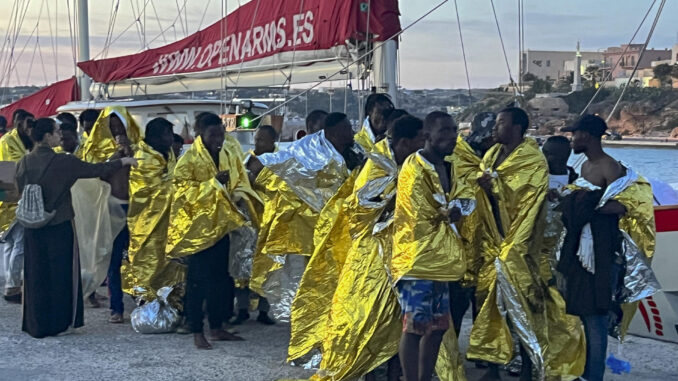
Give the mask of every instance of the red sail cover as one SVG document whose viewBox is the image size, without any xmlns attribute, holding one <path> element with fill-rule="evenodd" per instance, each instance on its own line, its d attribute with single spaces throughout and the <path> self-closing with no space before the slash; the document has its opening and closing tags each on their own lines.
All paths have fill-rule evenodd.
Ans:
<svg viewBox="0 0 678 381">
<path fill-rule="evenodd" d="M 76 77 L 60 81 L 50 85 L 30 95 L 20 99 L 0 109 L 0 114 L 4 116 L 8 120 L 8 124 L 12 124 L 12 116 L 14 112 L 19 109 L 23 109 L 31 113 L 37 118 L 51 116 L 57 114 L 57 108 L 69 102 L 79 100 L 79 91 Z"/>
<path fill-rule="evenodd" d="M 105 59 L 81 62 L 77 65 L 96 82 L 104 83 L 120 81 L 126 79 L 205 71 L 273 56 L 281 53 L 322 50 L 345 44 L 349 39 L 364 40 L 367 29 L 367 0 L 252 0 L 216 23 L 192 35 L 171 44 L 136 54 Z M 379 41 L 388 39 L 400 31 L 399 14 L 397 0 L 370 0 L 371 8 L 369 24 L 369 30 L 374 39 Z"/>
</svg>

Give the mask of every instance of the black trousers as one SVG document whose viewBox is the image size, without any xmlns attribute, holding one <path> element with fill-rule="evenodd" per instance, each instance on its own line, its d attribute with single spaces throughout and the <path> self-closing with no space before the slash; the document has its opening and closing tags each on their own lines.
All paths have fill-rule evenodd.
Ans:
<svg viewBox="0 0 678 381">
<path fill-rule="evenodd" d="M 187 283 L 185 307 L 188 322 L 193 333 L 203 333 L 203 322 L 204 318 L 203 305 L 206 301 L 206 307 L 210 329 L 221 329 L 223 323 L 233 315 L 234 303 L 234 280 L 228 273 L 230 240 L 228 234 L 213 246 L 188 258 Z"/>
<path fill-rule="evenodd" d="M 457 337 L 459 336 L 464 315 L 470 306 L 471 307 L 473 320 L 475 321 L 477 310 L 475 295 L 476 287 L 463 287 L 461 282 L 449 282 L 450 304 L 451 316 Z"/>
</svg>

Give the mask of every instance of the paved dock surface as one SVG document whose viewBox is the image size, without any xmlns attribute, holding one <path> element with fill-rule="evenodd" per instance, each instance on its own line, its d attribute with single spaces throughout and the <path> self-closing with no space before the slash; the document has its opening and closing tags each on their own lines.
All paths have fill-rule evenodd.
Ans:
<svg viewBox="0 0 678 381">
<path fill-rule="evenodd" d="M 289 325 L 280 324 L 268 328 L 251 321 L 237 329 L 247 341 L 234 343 L 216 342 L 212 351 L 199 351 L 194 348 L 191 335 L 166 334 L 158 335 L 143 335 L 135 333 L 129 324 L 115 325 L 107 323 L 108 309 L 85 308 L 85 326 L 70 335 L 41 339 L 34 339 L 20 331 L 21 306 L 0 301 L 0 380 L 24 381 L 59 380 L 119 380 L 123 381 L 146 380 L 204 380 L 261 381 L 308 378 L 312 372 L 283 364 L 289 333 Z M 605 380 L 618 381 L 633 381 L 637 380 L 660 381 L 678 380 L 678 345 L 632 336 L 623 349 L 624 356 L 634 366 L 630 375 L 609 375 Z M 477 380 L 483 373 L 468 362 L 467 373 L 469 381 Z M 461 341 L 462 349 L 466 347 L 471 321 L 465 321 Z M 126 296 L 127 317 L 133 305 L 131 300 Z M 504 375 L 503 380 L 518 380 Z M 105 289 L 100 289 L 100 293 L 105 294 Z"/>
</svg>

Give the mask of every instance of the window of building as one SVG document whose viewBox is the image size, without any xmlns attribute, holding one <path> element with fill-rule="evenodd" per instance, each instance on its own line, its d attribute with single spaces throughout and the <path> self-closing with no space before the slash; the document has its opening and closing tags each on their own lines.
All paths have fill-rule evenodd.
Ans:
<svg viewBox="0 0 678 381">
<path fill-rule="evenodd" d="M 551 61 L 550 60 L 546 60 L 546 67 L 550 67 L 551 63 Z"/>
<path fill-rule="evenodd" d="M 631 66 L 634 66 L 635 64 L 635 56 L 631 56 Z"/>
</svg>

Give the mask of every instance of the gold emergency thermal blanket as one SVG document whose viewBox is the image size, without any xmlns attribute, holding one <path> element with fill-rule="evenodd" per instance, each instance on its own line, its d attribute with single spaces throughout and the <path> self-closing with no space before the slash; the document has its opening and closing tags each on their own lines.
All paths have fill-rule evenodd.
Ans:
<svg viewBox="0 0 678 381">
<path fill-rule="evenodd" d="M 382 139 L 375 147 L 357 178 L 351 195 L 345 203 L 348 210 L 349 250 L 331 302 L 322 344 L 322 361 L 315 379 L 340 380 L 357 378 L 369 372 L 396 354 L 402 329 L 399 306 L 396 294 L 391 285 L 384 260 L 384 249 L 390 252 L 392 228 L 373 230 L 395 193 L 397 174 L 397 165 L 387 141 Z"/>
<path fill-rule="evenodd" d="M 484 217 L 480 228 L 484 233 L 482 240 L 482 251 L 486 258 L 478 277 L 477 296 L 482 306 L 473 326 L 467 358 L 507 364 L 513 355 L 513 342 L 506 318 L 510 320 L 512 326 L 529 355 L 539 375 L 543 377 L 545 367 L 544 354 L 547 342 L 544 297 L 546 288 L 539 274 L 539 245 L 532 245 L 541 241 L 538 233 L 534 233 L 536 227 L 543 223 L 542 207 L 548 187 L 548 169 L 546 161 L 534 139 L 526 138 L 500 165 L 495 164 L 503 146 L 497 144 L 487 152 L 481 164 L 481 170 L 493 176 L 491 193 L 496 202 L 497 210 L 503 230 L 503 235 L 494 220 L 490 200 L 483 194 L 478 200 L 478 209 Z"/>
<path fill-rule="evenodd" d="M 477 194 L 484 191 L 477 184 L 477 175 L 480 167 L 481 159 L 461 135 L 459 135 L 451 161 L 453 165 L 455 177 L 454 180 L 460 188 L 463 185 L 465 193 L 459 197 L 476 200 L 480 196 Z M 480 231 L 478 228 L 481 218 L 482 210 L 475 209 L 467 216 L 465 216 L 460 227 L 460 233 L 464 247 L 467 270 L 463 280 L 463 285 L 468 287 L 475 286 L 478 273 L 483 263 L 483 257 L 481 253 L 480 242 Z"/>
<path fill-rule="evenodd" d="M 656 229 L 654 219 L 653 195 L 650 183 L 625 163 L 621 163 L 626 171 L 625 175 L 608 185 L 597 207 L 601 207 L 610 200 L 616 200 L 625 206 L 626 212 L 619 222 L 619 227 L 624 238 L 622 242 L 622 251 L 625 259 L 624 292 L 624 300 L 628 303 L 622 304 L 623 318 L 617 333 L 623 339 L 637 308 L 637 301 L 652 295 L 661 288 L 649 264 L 654 254 L 655 247 Z M 583 179 L 579 179 L 571 188 L 575 189 L 579 184 L 584 188 L 598 188 Z"/>
<path fill-rule="evenodd" d="M 177 162 L 173 176 L 172 201 L 166 251 L 171 259 L 194 254 L 209 248 L 231 231 L 246 223 L 245 218 L 236 207 L 234 198 L 257 200 L 258 198 L 247 182 L 239 181 L 245 170 L 240 156 L 236 152 L 228 151 L 226 143 L 219 153 L 219 164 L 218 168 L 203 143 L 200 136 Z M 230 178 L 227 185 L 221 184 L 215 177 L 219 171 L 229 171 Z"/>
<path fill-rule="evenodd" d="M 125 212 L 122 208 L 120 200 L 110 197 L 111 188 L 109 184 L 98 179 L 78 179 L 71 189 L 71 194 L 80 260 L 83 295 L 89 295 L 99 287 L 106 277 L 110 262 L 114 239 L 124 227 L 126 220 Z"/>
<path fill-rule="evenodd" d="M 349 173 L 343 158 L 325 137 L 323 130 L 292 143 L 283 150 L 272 153 L 263 154 L 258 157 L 262 164 L 274 175 L 266 185 L 267 191 L 274 195 L 265 205 L 260 227 L 256 254 L 254 258 L 250 288 L 261 295 L 271 299 L 274 315 L 280 320 L 289 319 L 292 300 L 296 292 L 301 274 L 296 274 L 305 261 L 301 258 L 289 258 L 293 256 L 310 256 L 313 252 L 313 234 L 320 212 L 343 184 Z"/>
<path fill-rule="evenodd" d="M 394 216 L 394 223 L 397 228 L 394 234 L 394 244 L 390 268 L 394 283 L 404 276 L 436 281 L 456 281 L 462 279 L 466 271 L 466 266 L 462 241 L 447 217 L 452 207 L 457 184 L 451 179 L 453 189 L 446 195 L 434 166 L 418 152 L 406 158 L 398 178 L 398 194 Z"/>
<path fill-rule="evenodd" d="M 619 223 L 620 229 L 627 233 L 638 249 L 650 261 L 654 254 L 656 242 L 656 228 L 654 218 L 653 195 L 651 187 L 648 181 L 639 175 L 637 178 L 617 195 L 613 198 L 625 206 L 627 213 L 621 218 Z M 620 329 L 620 333 L 623 339 L 637 309 L 638 302 L 632 302 L 622 306 L 623 312 L 623 318 Z M 641 279 L 629 279 L 636 286 L 640 286 L 636 283 L 643 283 Z M 624 164 L 628 170 L 631 168 Z"/>
<path fill-rule="evenodd" d="M 20 137 L 16 128 L 14 128 L 0 138 L 0 161 L 7 161 L 18 162 L 28 152 Z M 16 217 L 15 213 L 16 211 L 17 203 L 4 202 L 0 201 L 0 232 L 6 231 L 10 226 Z"/>
<path fill-rule="evenodd" d="M 83 281 L 83 294 L 92 293 L 105 278 L 109 265 L 114 240 L 123 228 L 126 220 L 125 214 L 120 201 L 110 196 L 110 184 L 98 179 L 79 179 L 72 188 L 71 193 L 75 216 L 74 221 L 81 261 L 81 273 Z M 140 139 L 140 131 L 138 126 L 124 106 L 111 106 L 104 109 L 100 114 L 95 124 L 76 154 L 81 160 L 93 163 L 99 163 L 107 161 L 118 149 L 109 127 L 109 119 L 112 114 L 117 115 L 122 122 L 126 129 L 128 138 L 132 144 L 137 144 Z"/>
<path fill-rule="evenodd" d="M 141 297 L 148 301 L 153 300 L 158 290 L 165 286 L 172 286 L 183 281 L 184 273 L 180 265 L 169 261 L 165 255 L 172 191 L 172 171 L 176 163 L 172 151 L 167 159 L 143 141 L 139 145 L 134 157 L 139 161 L 138 167 L 130 169 L 129 190 L 130 198 L 127 220 L 130 235 L 129 250 L 129 262 L 123 263 L 122 272 L 123 291 L 132 295 Z"/>
<path fill-rule="evenodd" d="M 544 300 L 546 311 L 547 335 L 548 345 L 546 351 L 546 374 L 550 377 L 562 377 L 566 379 L 580 377 L 583 373 L 586 360 L 586 345 L 582 322 L 577 316 L 567 315 L 565 301 L 555 285 L 559 282 L 556 278 L 555 266 L 557 261 L 560 238 L 564 230 L 564 226 L 561 220 L 562 214 L 557 211 L 558 201 L 546 200 L 543 211 L 546 215 L 544 229 L 535 229 L 535 232 L 543 231 L 539 261 L 540 271 L 544 283 L 548 285 Z"/>
<path fill-rule="evenodd" d="M 109 124 L 110 116 L 115 113 L 126 128 L 128 140 L 133 144 L 137 144 L 141 139 L 141 132 L 139 127 L 131 115 L 124 106 L 109 106 L 102 110 L 92 129 L 76 153 L 76 156 L 84 161 L 92 163 L 98 163 L 107 161 L 117 150 L 117 146 L 114 138 L 110 130 Z"/>
<path fill-rule="evenodd" d="M 376 138 L 374 135 L 368 118 L 366 118 L 363 123 L 361 129 L 354 136 L 355 143 L 356 143 L 366 152 L 370 152 L 374 149 Z"/>
<path fill-rule="evenodd" d="M 348 221 L 350 211 L 347 207 L 348 199 L 351 195 L 358 172 L 356 169 L 328 202 L 320 213 L 314 232 L 314 251 L 302 276 L 297 294 L 292 304 L 291 315 L 291 335 L 288 350 L 288 361 L 292 361 L 301 357 L 319 347 L 326 329 L 326 325 L 331 302 L 346 256 L 351 244 L 351 238 L 348 231 Z"/>
</svg>

